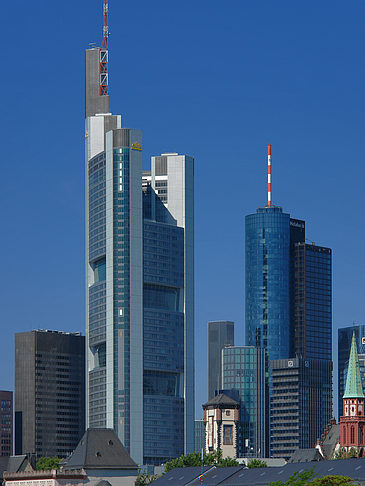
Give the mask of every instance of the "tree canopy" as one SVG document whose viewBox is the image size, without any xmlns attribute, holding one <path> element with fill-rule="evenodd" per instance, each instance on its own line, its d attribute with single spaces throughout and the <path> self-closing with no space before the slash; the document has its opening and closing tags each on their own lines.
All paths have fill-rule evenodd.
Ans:
<svg viewBox="0 0 365 486">
<path fill-rule="evenodd" d="M 59 464 L 61 460 L 61 459 L 56 456 L 52 456 L 54 457 L 43 457 L 39 459 L 36 465 L 36 470 L 46 470 L 59 469 Z"/>
<path fill-rule="evenodd" d="M 222 458 L 222 450 L 218 450 L 212 452 L 205 455 L 203 461 L 201 454 L 198 452 L 191 453 L 186 455 L 183 455 L 178 458 L 173 459 L 165 464 L 165 473 L 175 468 L 187 467 L 202 466 L 209 466 L 214 465 L 218 467 L 224 467 L 239 466 L 239 462 L 232 458 Z"/>
</svg>

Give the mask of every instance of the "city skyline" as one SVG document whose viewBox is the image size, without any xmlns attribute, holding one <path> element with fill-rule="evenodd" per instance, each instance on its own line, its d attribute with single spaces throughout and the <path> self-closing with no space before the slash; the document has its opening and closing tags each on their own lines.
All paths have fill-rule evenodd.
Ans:
<svg viewBox="0 0 365 486">
<path fill-rule="evenodd" d="M 236 5 L 239 15 L 233 15 L 227 7 L 227 20 L 222 21 L 217 1 L 207 13 L 188 4 L 184 10 L 159 2 L 156 9 L 170 22 L 162 23 L 145 1 L 137 17 L 132 7 L 111 2 L 111 40 L 113 112 L 122 112 L 126 125 L 144 129 L 145 169 L 150 156 L 169 150 L 195 155 L 196 164 L 196 288 L 196 346 L 202 349 L 198 356 L 197 390 L 206 390 L 206 321 L 228 319 L 236 322 L 236 344 L 244 344 L 244 216 L 266 201 L 266 143 L 273 143 L 273 203 L 310 222 L 308 237 L 334 249 L 334 360 L 337 328 L 363 321 L 361 303 L 362 277 L 357 269 L 364 265 L 359 243 L 363 240 L 360 182 L 363 174 L 361 138 L 364 101 L 360 95 L 364 68 L 357 60 L 359 56 L 360 19 L 364 13 L 364 6 L 352 6 L 352 10 L 325 2 L 315 10 L 315 20 L 311 20 L 314 3 L 299 11 L 290 7 L 273 7 L 267 2 L 264 15 L 259 7 Z M 78 22 L 85 8 L 67 1 L 57 10 L 52 5 L 36 18 L 30 5 L 23 5 L 15 42 L 9 43 L 10 34 L 8 25 L 2 33 L 12 53 L 10 64 L 13 73 L 10 96 L 5 101 L 6 125 L 3 121 L 5 173 L 2 189 L 5 205 L 4 224 L 12 238 L 2 242 L 3 253 L 10 256 L 3 262 L 7 284 L 3 286 L 4 343 L 12 343 L 13 333 L 38 328 L 83 331 L 83 195 L 80 190 L 83 178 L 82 155 L 82 73 L 80 67 L 84 49 L 91 39 L 100 44 L 100 2 L 93 1 L 88 8 L 87 21 Z M 195 38 L 203 32 L 209 40 L 195 42 L 196 52 L 188 35 L 167 46 L 162 33 L 148 46 L 157 24 L 169 31 L 184 33 L 185 22 Z M 18 157 L 15 128 L 21 113 L 29 113 L 33 120 L 24 133 L 27 157 Z M 25 42 L 33 50 L 47 34 L 45 60 L 39 73 L 23 53 Z M 126 51 L 121 48 L 134 30 L 146 33 Z M 13 389 L 11 373 L 3 366 L 2 389 Z M 47 80 L 42 85 L 43 105 L 39 106 L 37 86 L 40 74 Z M 134 66 L 133 75 L 123 78 L 123 56 L 127 56 L 125 64 Z M 12 349 L 6 345 L 3 358 L 12 363 Z M 62 131 L 63 142 L 55 149 L 54 135 Z M 163 67 L 175 52 L 182 65 L 172 60 L 169 69 Z M 213 142 L 223 130 L 225 141 L 219 147 Z M 323 22 L 330 22 L 334 30 L 323 35 Z M 197 412 L 207 397 L 205 393 L 197 396 Z M 218 26 L 225 32 L 222 48 L 219 44 Z M 119 29 L 119 23 L 126 15 L 131 23 Z M 118 93 L 118 82 L 123 84 L 127 97 Z M 47 16 L 57 16 L 57 22 L 46 23 Z M 151 51 L 156 57 L 156 67 L 149 58 Z M 294 41 L 291 48 L 285 40 L 288 35 Z M 279 20 L 282 31 L 272 30 Z M 20 301 L 22 305 L 16 314 L 13 309 Z M 263 40 L 256 41 L 269 25 Z M 30 32 L 29 17 L 35 20 Z M 306 39 L 309 26 L 312 39 Z M 244 27 L 234 17 L 244 20 Z M 152 76 L 162 70 L 163 76 Z"/>
</svg>

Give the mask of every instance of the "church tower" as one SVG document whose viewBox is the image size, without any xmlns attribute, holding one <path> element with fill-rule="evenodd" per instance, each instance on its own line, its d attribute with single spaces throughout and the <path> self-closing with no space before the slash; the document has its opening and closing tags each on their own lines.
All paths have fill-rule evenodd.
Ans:
<svg viewBox="0 0 365 486">
<path fill-rule="evenodd" d="M 346 383 L 345 392 L 343 396 L 343 406 L 344 414 L 340 419 L 340 445 L 347 453 L 352 449 L 356 450 L 356 457 L 364 457 L 365 453 L 365 415 L 364 411 L 365 399 L 361 379 L 355 334 L 353 333 Z"/>
</svg>

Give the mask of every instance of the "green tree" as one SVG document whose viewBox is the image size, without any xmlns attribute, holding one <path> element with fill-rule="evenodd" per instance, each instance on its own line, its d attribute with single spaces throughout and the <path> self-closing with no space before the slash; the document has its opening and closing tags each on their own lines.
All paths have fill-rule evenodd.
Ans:
<svg viewBox="0 0 365 486">
<path fill-rule="evenodd" d="M 357 457 L 357 452 L 355 448 L 351 448 L 351 449 L 347 451 L 342 447 L 338 451 L 334 453 L 331 459 L 335 460 L 342 459 L 349 459 Z"/>
<path fill-rule="evenodd" d="M 56 456 L 52 457 L 44 457 L 40 458 L 36 465 L 36 470 L 47 470 L 58 469 L 58 471 L 60 467 L 59 464 L 61 460 L 61 459 Z"/>
<path fill-rule="evenodd" d="M 311 469 L 312 470 L 307 470 L 302 472 L 302 473 L 297 472 L 292 475 L 288 479 L 285 483 L 281 481 L 275 481 L 270 483 L 270 486 L 307 486 L 311 484 L 312 483 L 310 481 L 314 478 L 315 474 L 313 470 Z"/>
<path fill-rule="evenodd" d="M 159 475 L 150 475 L 143 473 L 139 473 L 135 483 L 135 486 L 147 486 L 160 477 Z"/>
<path fill-rule="evenodd" d="M 267 467 L 267 463 L 265 461 L 258 459 L 253 459 L 249 461 L 247 465 L 248 468 L 262 468 Z"/>
<path fill-rule="evenodd" d="M 353 485 L 355 484 L 351 478 L 343 476 L 335 475 L 328 475 L 321 478 L 317 478 L 310 482 L 310 486 L 340 486 Z"/>
<path fill-rule="evenodd" d="M 185 455 L 183 455 L 178 458 L 173 459 L 165 464 L 165 473 L 175 468 L 201 466 L 210 466 L 215 465 L 219 467 L 225 467 L 238 466 L 239 464 L 235 459 L 231 458 L 222 458 L 222 450 L 217 450 L 212 452 L 205 455 L 203 461 L 200 453 L 196 452 Z"/>
</svg>

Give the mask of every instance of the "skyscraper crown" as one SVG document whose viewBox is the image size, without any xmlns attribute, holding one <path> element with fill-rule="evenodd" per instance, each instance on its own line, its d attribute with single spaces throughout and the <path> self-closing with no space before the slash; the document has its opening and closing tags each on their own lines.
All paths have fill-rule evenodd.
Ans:
<svg viewBox="0 0 365 486">
<path fill-rule="evenodd" d="M 365 398 L 364 394 L 361 380 L 359 360 L 358 357 L 356 340 L 355 336 L 355 332 L 353 332 L 351 348 L 349 361 L 347 375 L 345 391 L 343 398 Z"/>
</svg>

